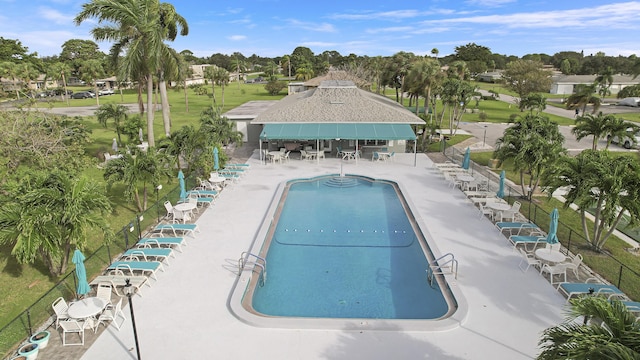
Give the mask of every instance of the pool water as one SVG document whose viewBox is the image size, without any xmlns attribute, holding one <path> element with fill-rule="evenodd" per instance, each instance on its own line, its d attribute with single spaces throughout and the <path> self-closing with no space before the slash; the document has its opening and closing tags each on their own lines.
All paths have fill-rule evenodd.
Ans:
<svg viewBox="0 0 640 360">
<path fill-rule="evenodd" d="M 428 258 L 433 256 L 394 183 L 359 177 L 337 177 L 331 176 L 306 180 L 298 180 L 288 183 L 274 218 L 277 222 L 261 253 L 266 253 L 267 276 L 263 286 L 256 285 L 250 300 L 253 311 L 267 316 L 323 318 L 413 319 L 438 319 L 451 312 L 450 305 L 453 301 L 447 301 L 437 281 L 430 285 L 425 271 L 429 266 Z"/>
</svg>

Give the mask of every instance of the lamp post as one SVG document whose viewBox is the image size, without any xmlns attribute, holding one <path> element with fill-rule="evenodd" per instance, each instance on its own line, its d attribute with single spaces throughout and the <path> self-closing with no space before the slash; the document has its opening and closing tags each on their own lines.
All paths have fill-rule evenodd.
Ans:
<svg viewBox="0 0 640 360">
<path fill-rule="evenodd" d="M 156 199 L 157 216 L 158 224 L 160 221 L 160 217 L 159 198 L 159 192 L 162 188 L 162 185 L 160 184 L 155 187 Z"/>
<path fill-rule="evenodd" d="M 485 147 L 486 143 L 486 137 L 487 125 L 484 125 L 483 143 L 483 148 Z"/>
<path fill-rule="evenodd" d="M 136 347 L 137 359 L 139 360 L 141 359 L 138 340 L 137 331 L 134 312 L 132 300 L 132 296 L 133 290 L 130 283 L 130 279 L 126 278 L 125 281 L 125 292 L 129 302 L 130 311 L 131 317 L 134 336 L 135 346 Z"/>
</svg>

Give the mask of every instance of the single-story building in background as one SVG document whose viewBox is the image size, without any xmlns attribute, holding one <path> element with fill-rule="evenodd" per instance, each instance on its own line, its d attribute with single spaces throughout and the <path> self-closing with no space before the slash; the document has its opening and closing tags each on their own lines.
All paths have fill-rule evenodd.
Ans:
<svg viewBox="0 0 640 360">
<path fill-rule="evenodd" d="M 415 141 L 416 136 L 411 125 L 423 125 L 424 121 L 391 99 L 359 88 L 352 81 L 340 80 L 324 80 L 317 87 L 290 95 L 260 113 L 249 125 L 261 125 L 260 146 L 269 150 L 284 148 L 288 150 L 298 150 L 304 147 L 330 154 L 336 154 L 338 148 L 356 150 L 360 151 L 362 157 L 367 157 L 380 149 L 385 149 L 390 152 L 406 152 L 407 141 Z"/>
<path fill-rule="evenodd" d="M 593 84 L 597 76 L 598 75 L 559 75 L 553 77 L 553 83 L 550 92 L 552 94 L 574 94 L 575 86 L 580 84 L 589 85 Z M 626 86 L 635 85 L 639 83 L 640 79 L 635 79 L 630 75 L 613 75 L 613 83 L 609 89 L 612 95 L 616 94 Z"/>
</svg>

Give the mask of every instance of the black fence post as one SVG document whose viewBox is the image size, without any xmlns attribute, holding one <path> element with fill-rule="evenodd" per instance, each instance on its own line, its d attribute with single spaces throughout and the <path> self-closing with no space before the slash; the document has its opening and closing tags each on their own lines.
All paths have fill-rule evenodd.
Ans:
<svg viewBox="0 0 640 360">
<path fill-rule="evenodd" d="M 27 317 L 29 333 L 29 337 L 33 336 L 33 334 L 31 320 L 30 308 L 28 308 L 26 312 L 27 312 Z"/>
<path fill-rule="evenodd" d="M 620 288 L 622 274 L 623 270 L 623 266 L 621 265 L 620 267 L 618 279 L 616 286 L 619 288 Z"/>
</svg>

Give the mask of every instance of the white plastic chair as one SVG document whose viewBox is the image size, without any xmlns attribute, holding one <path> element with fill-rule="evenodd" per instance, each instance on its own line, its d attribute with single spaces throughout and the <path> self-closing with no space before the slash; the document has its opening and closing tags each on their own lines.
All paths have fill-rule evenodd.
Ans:
<svg viewBox="0 0 640 360">
<path fill-rule="evenodd" d="M 540 272 L 541 274 L 546 273 L 548 273 L 550 277 L 550 281 L 552 285 L 556 284 L 561 283 L 561 281 L 556 282 L 554 281 L 555 277 L 555 275 L 561 275 L 563 276 L 563 280 L 562 282 L 567 282 L 566 275 L 566 266 L 563 264 L 554 265 L 544 264 L 541 268 Z"/>
<path fill-rule="evenodd" d="M 70 318 L 68 314 L 68 305 L 64 299 L 65 298 L 59 297 L 53 302 L 52 307 L 56 316 L 56 320 L 55 322 L 56 330 L 59 326 L 60 320 L 66 320 Z"/>
<path fill-rule="evenodd" d="M 500 221 L 510 220 L 511 222 L 515 222 L 517 214 L 518 214 L 521 207 L 521 203 L 517 201 L 515 201 L 509 210 L 502 211 L 500 214 Z"/>
<path fill-rule="evenodd" d="M 172 214 L 173 215 L 172 220 L 173 223 L 180 222 L 185 223 L 191 220 L 191 216 L 190 216 L 189 212 L 181 211 L 173 209 Z"/>
<path fill-rule="evenodd" d="M 536 259 L 532 254 L 527 253 L 524 249 L 520 248 L 521 249 L 518 249 L 522 257 L 520 262 L 519 264 L 519 268 L 524 272 L 526 272 L 530 267 L 531 266 L 536 266 L 540 268 L 541 264 L 540 260 Z M 526 268 L 523 268 L 523 264 L 527 264 Z"/>
<path fill-rule="evenodd" d="M 126 320 L 126 317 L 122 310 L 122 297 L 118 302 L 113 308 L 109 309 L 102 313 L 98 319 L 98 324 L 95 329 L 96 333 L 98 328 L 101 323 L 103 324 L 107 321 L 111 321 L 119 332 L 121 326 L 123 325 Z M 119 325 L 117 320 L 119 316 L 123 320 Z"/>
<path fill-rule="evenodd" d="M 62 338 L 63 346 L 72 345 L 84 345 L 84 334 L 85 326 L 84 328 L 85 322 L 80 322 L 76 320 L 66 320 L 58 323 L 63 330 Z M 67 343 L 66 335 L 70 333 L 76 333 L 80 335 L 80 342 L 71 343 Z"/>
<path fill-rule="evenodd" d="M 479 217 L 481 218 L 484 216 L 488 215 L 488 216 L 491 220 L 493 217 L 493 210 L 484 206 L 482 202 L 478 202 L 479 210 Z"/>
<path fill-rule="evenodd" d="M 583 258 L 581 254 L 577 254 L 573 259 L 571 262 L 563 263 L 562 264 L 567 270 L 571 269 L 578 280 L 579 278 L 579 274 L 578 270 L 581 264 L 582 264 Z"/>
<path fill-rule="evenodd" d="M 174 211 L 173 206 L 170 201 L 165 201 L 164 204 L 165 210 L 166 208 L 167 214 L 168 216 L 172 216 Z"/>
<path fill-rule="evenodd" d="M 112 307 L 111 298 L 112 288 L 110 283 L 102 282 L 98 284 L 96 290 L 96 297 L 100 298 L 106 301 L 106 305 L 104 309 Z"/>
</svg>

